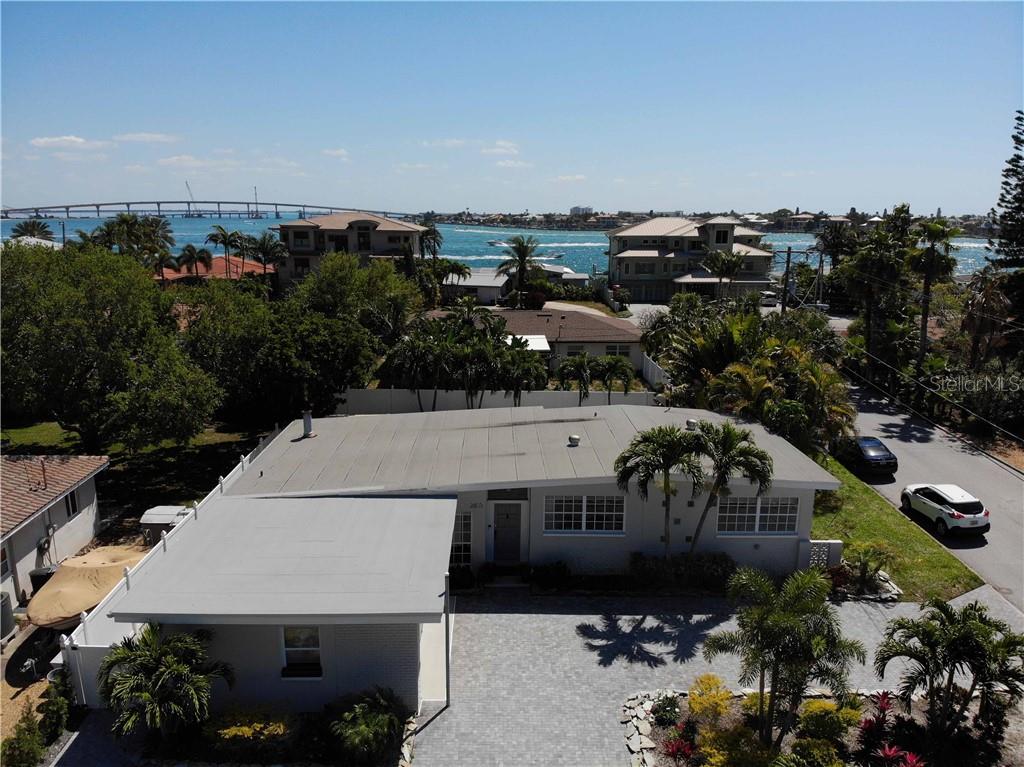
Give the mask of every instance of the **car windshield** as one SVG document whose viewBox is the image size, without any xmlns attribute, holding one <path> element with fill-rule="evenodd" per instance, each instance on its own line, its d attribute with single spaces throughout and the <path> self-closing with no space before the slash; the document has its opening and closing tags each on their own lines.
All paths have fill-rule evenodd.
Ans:
<svg viewBox="0 0 1024 767">
<path fill-rule="evenodd" d="M 862 450 L 865 456 L 872 457 L 887 456 L 891 453 L 883 446 L 879 445 L 866 444 L 868 445 L 862 445 Z"/>
<path fill-rule="evenodd" d="M 948 506 L 955 511 L 965 514 L 978 514 L 984 511 L 983 503 L 977 501 L 952 503 L 948 504 Z"/>
</svg>

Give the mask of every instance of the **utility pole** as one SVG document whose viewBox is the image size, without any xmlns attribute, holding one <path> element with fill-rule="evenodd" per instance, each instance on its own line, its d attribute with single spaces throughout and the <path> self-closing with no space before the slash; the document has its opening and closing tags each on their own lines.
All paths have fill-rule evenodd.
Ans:
<svg viewBox="0 0 1024 767">
<path fill-rule="evenodd" d="M 788 302 L 789 285 L 792 247 L 787 245 L 786 254 L 786 266 L 784 274 L 784 281 L 781 308 L 780 313 L 785 314 L 787 308 Z"/>
</svg>

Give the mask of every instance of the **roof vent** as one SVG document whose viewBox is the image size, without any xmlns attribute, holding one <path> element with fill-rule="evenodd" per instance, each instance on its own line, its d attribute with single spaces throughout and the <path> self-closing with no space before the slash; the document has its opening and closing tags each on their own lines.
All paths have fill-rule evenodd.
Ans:
<svg viewBox="0 0 1024 767">
<path fill-rule="evenodd" d="M 699 422 L 695 419 L 686 419 L 686 429 L 690 431 L 695 431 Z"/>
<path fill-rule="evenodd" d="M 579 446 L 581 437 L 579 435 L 571 434 L 568 438 L 568 445 L 571 447 L 575 447 Z"/>
<path fill-rule="evenodd" d="M 303 439 L 316 437 L 316 435 L 313 429 L 313 422 L 310 409 L 303 411 L 303 430 L 302 437 Z"/>
</svg>

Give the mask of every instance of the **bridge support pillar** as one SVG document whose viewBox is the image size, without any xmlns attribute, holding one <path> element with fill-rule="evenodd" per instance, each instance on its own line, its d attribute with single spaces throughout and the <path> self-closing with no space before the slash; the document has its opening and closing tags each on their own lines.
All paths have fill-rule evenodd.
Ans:
<svg viewBox="0 0 1024 767">
<path fill-rule="evenodd" d="M 161 204 L 160 202 L 156 202 L 157 215 L 160 216 L 161 214 Z"/>
<path fill-rule="evenodd" d="M 70 207 L 66 205 L 65 210 L 65 218 L 70 218 Z"/>
<path fill-rule="evenodd" d="M 130 213 L 131 211 L 131 203 L 127 202 L 125 203 L 126 207 L 126 211 Z"/>
<path fill-rule="evenodd" d="M 98 218 L 102 217 L 100 215 L 100 206 L 98 205 L 96 205 L 96 217 Z"/>
<path fill-rule="evenodd" d="M 217 204 L 217 213 L 219 219 L 221 216 L 221 205 L 219 201 Z"/>
<path fill-rule="evenodd" d="M 280 218 L 280 213 L 278 207 L 279 206 L 275 204 L 274 206 L 275 218 L 278 219 Z"/>
</svg>

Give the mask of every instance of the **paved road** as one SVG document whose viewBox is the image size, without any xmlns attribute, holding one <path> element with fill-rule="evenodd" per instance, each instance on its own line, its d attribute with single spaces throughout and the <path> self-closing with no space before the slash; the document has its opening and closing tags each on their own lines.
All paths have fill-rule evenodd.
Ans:
<svg viewBox="0 0 1024 767">
<path fill-rule="evenodd" d="M 854 390 L 854 402 L 859 411 L 857 426 L 862 435 L 880 437 L 899 458 L 899 470 L 893 479 L 871 480 L 875 488 L 893 504 L 899 504 L 901 490 L 907 484 L 923 482 L 957 484 L 979 497 L 991 511 L 992 529 L 985 537 L 955 538 L 944 542 L 955 555 L 971 567 L 1018 609 L 1024 610 L 1024 476 L 1001 465 L 885 400 L 873 398 L 864 390 Z"/>
</svg>

